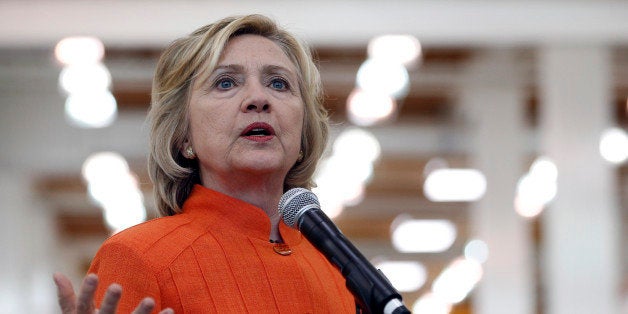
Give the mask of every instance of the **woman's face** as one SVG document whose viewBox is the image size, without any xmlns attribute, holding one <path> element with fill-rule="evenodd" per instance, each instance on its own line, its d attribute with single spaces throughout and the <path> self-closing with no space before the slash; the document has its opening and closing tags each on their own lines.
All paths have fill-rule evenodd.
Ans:
<svg viewBox="0 0 628 314">
<path fill-rule="evenodd" d="M 277 44 L 264 37 L 256 35 L 240 35 L 229 41 L 217 66 L 204 82 L 195 82 L 190 99 L 189 111 L 191 143 L 198 157 L 202 181 L 206 186 L 234 178 L 239 174 L 254 176 L 278 176 L 282 183 L 287 173 L 297 160 L 300 148 L 304 109 L 304 105 L 299 91 L 297 69 Z"/>
</svg>

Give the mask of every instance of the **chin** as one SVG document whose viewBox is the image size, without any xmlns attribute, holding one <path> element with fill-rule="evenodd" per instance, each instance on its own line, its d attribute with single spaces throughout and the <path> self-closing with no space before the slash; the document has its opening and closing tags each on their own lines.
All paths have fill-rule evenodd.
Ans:
<svg viewBox="0 0 628 314">
<path fill-rule="evenodd" d="M 239 165 L 241 169 L 246 169 L 249 171 L 264 173 L 270 173 L 281 172 L 282 170 L 287 173 L 286 167 L 286 163 L 287 163 L 285 159 L 276 157 L 272 158 L 268 158 L 268 156 L 258 156 L 256 157 L 248 158 L 242 161 Z"/>
</svg>

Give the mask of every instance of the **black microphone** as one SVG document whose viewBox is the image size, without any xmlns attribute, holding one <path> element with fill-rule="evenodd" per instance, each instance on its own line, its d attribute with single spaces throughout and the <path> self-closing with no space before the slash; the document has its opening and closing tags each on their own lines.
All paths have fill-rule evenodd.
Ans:
<svg viewBox="0 0 628 314">
<path fill-rule="evenodd" d="M 279 209 L 284 221 L 287 225 L 300 231 L 332 264 L 338 268 L 346 280 L 346 285 L 353 295 L 359 308 L 366 313 L 379 313 L 394 314 L 411 313 L 402 302 L 402 298 L 398 291 L 394 288 L 380 270 L 376 269 L 342 233 L 320 208 L 319 202 L 315 194 L 305 188 L 295 188 L 286 192 L 281 198 L 279 205 Z"/>
</svg>

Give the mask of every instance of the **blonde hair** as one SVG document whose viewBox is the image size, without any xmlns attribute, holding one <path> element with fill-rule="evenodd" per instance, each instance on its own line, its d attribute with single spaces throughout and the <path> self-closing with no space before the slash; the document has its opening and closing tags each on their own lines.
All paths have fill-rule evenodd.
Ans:
<svg viewBox="0 0 628 314">
<path fill-rule="evenodd" d="M 297 68 L 301 96 L 305 107 L 301 143 L 303 158 L 290 169 L 284 181 L 284 191 L 296 187 L 312 188 L 314 184 L 312 177 L 318 162 L 324 151 L 328 135 L 328 115 L 322 104 L 322 89 L 319 72 L 307 47 L 288 32 L 278 27 L 274 21 L 262 15 L 249 15 L 238 17 L 230 17 L 202 27 L 185 37 L 176 40 L 168 46 L 161 56 L 157 66 L 153 82 L 151 107 L 148 116 L 151 131 L 148 163 L 149 175 L 154 184 L 155 205 L 162 216 L 173 215 L 180 212 L 183 204 L 188 197 L 194 184 L 201 183 L 197 160 L 185 159 L 181 152 L 189 134 L 188 102 L 194 81 L 207 73 L 211 73 L 217 64 L 227 43 L 230 39 L 240 35 L 251 34 L 262 36 L 275 42 L 285 53 Z"/>
</svg>

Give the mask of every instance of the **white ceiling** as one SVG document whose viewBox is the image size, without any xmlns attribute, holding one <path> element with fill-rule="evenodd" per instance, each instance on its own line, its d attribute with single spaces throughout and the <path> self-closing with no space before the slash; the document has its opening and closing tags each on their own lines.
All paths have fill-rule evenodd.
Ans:
<svg viewBox="0 0 628 314">
<path fill-rule="evenodd" d="M 0 2 L 0 48 L 21 47 L 48 47 L 67 35 L 86 34 L 100 37 L 108 46 L 160 46 L 203 25 L 229 15 L 252 13 L 262 13 L 270 16 L 311 43 L 317 45 L 361 45 L 375 35 L 383 33 L 412 33 L 426 45 L 527 45 L 551 42 L 624 44 L 628 42 L 628 1 L 523 1 L 519 0 L 499 1 L 493 0 L 473 1 L 451 0 L 394 1 L 360 0 L 340 1 L 331 0 L 311 1 L 286 1 L 282 0 L 264 1 L 210 1 L 122 0 L 100 1 L 50 0 L 5 0 Z"/>
</svg>

